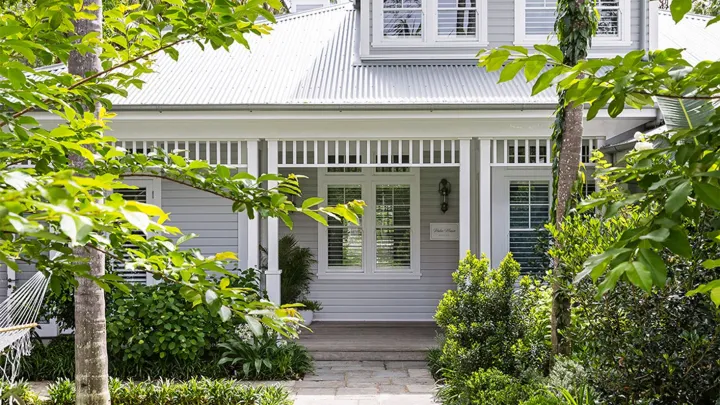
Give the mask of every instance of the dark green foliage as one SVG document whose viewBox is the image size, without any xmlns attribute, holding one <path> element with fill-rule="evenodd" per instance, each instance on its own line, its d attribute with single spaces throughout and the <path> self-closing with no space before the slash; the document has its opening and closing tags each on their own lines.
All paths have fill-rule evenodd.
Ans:
<svg viewBox="0 0 720 405">
<path fill-rule="evenodd" d="M 322 304 L 318 301 L 301 300 L 297 302 L 303 305 L 303 307 L 298 309 L 304 310 L 307 310 L 315 312 L 318 312 L 322 310 Z"/>
<path fill-rule="evenodd" d="M 233 377 L 237 370 L 232 366 L 219 364 L 222 350 L 219 344 L 234 340 L 239 319 L 223 322 L 218 315 L 204 306 L 195 307 L 179 295 L 180 285 L 161 283 L 153 286 L 131 285 L 129 295 L 115 289 L 109 297 L 107 305 L 108 354 L 111 375 L 118 378 L 151 379 L 165 378 L 184 379 L 203 376 L 217 378 Z M 39 340 L 35 342 L 32 354 L 22 359 L 20 376 L 29 380 L 51 380 L 74 377 L 74 336 L 61 336 L 44 345 Z M 273 367 L 259 373 L 237 375 L 242 378 L 293 379 L 312 370 L 312 360 L 305 349 L 294 344 L 276 347 L 270 356 L 265 356 Z M 248 297 L 260 299 L 258 273 L 252 269 L 242 272 L 240 277 L 232 281 L 232 286 L 246 289 Z M 72 300 L 54 300 L 54 308 L 58 309 L 57 313 L 73 313 L 65 307 L 72 306 Z M 248 358 L 258 358 L 258 353 L 251 348 L 247 353 Z M 65 321 L 69 327 L 75 320 L 71 317 Z"/>
<path fill-rule="evenodd" d="M 211 312 L 206 306 L 198 306 L 194 308 L 192 304 L 180 296 L 179 290 L 183 287 L 177 285 L 160 284 L 152 286 L 132 285 L 130 295 L 116 290 L 107 306 L 107 319 L 108 353 L 110 357 L 119 358 L 125 361 L 151 365 L 161 359 L 168 357 L 191 362 L 203 357 L 207 352 L 213 349 L 222 338 L 233 330 L 235 325 L 230 322 L 223 322 L 218 314 Z"/>
<path fill-rule="evenodd" d="M 509 254 L 497 269 L 490 269 L 487 258 L 479 259 L 470 253 L 460 264 L 453 277 L 458 289 L 446 292 L 438 307 L 435 318 L 445 337 L 439 362 L 459 376 L 467 376 L 480 369 L 495 368 L 511 376 L 519 377 L 526 372 L 535 373 L 545 368 L 549 358 L 549 345 L 545 338 L 549 322 L 549 295 L 547 289 L 527 277 L 519 278 L 519 266 Z"/>
<path fill-rule="evenodd" d="M 707 212 L 698 219 L 699 227 L 689 234 L 694 258 L 686 259 L 667 251 L 662 254 L 668 269 L 667 282 L 663 288 L 656 288 L 649 294 L 623 282 L 598 299 L 598 287 L 588 280 L 584 280 L 574 288 L 573 301 L 576 308 L 571 331 L 575 355 L 584 368 L 590 384 L 612 404 L 629 404 L 652 400 L 657 404 L 690 404 L 713 403 L 720 395 L 720 317 L 710 298 L 702 295 L 689 296 L 685 294 L 705 280 L 720 277 L 720 268 L 707 269 L 701 264 L 705 257 L 718 256 L 718 246 L 704 238 L 704 227 L 713 227 L 717 219 Z M 648 213 L 639 214 L 633 209 L 626 209 L 614 217 L 603 221 L 592 216 L 568 216 L 561 232 L 549 228 L 558 242 L 555 248 L 570 272 L 577 274 L 588 257 L 607 248 L 626 230 L 637 229 L 636 224 L 646 219 Z"/>
<path fill-rule="evenodd" d="M 442 354 L 442 349 L 438 347 L 434 347 L 429 350 L 427 354 L 427 359 L 428 367 L 432 376 L 435 380 L 439 380 L 442 376 L 442 371 L 447 367 L 441 362 Z"/>
<path fill-rule="evenodd" d="M 464 379 L 453 378 L 454 384 L 442 386 L 439 390 L 438 397 L 445 404 L 472 405 L 517 405 L 531 397 L 540 387 L 534 384 L 525 384 L 518 379 L 508 375 L 496 369 L 480 369 Z"/>
<path fill-rule="evenodd" d="M 75 364 L 74 361 L 74 335 L 63 335 L 54 339 L 47 344 L 43 344 L 40 339 L 34 339 L 31 354 L 20 358 L 20 372 L 19 377 L 24 380 L 35 381 L 51 381 L 61 378 L 69 378 L 74 377 Z"/>
<path fill-rule="evenodd" d="M 110 380 L 110 392 L 112 405 L 264 405 L 293 405 L 287 390 L 281 387 L 271 386 L 243 386 L 232 380 L 193 379 L 183 382 L 177 382 L 170 380 L 164 380 L 157 382 L 121 382 L 115 379 Z M 49 390 L 50 399 L 45 405 L 75 405 L 75 384 L 68 380 L 61 380 L 51 386 Z"/>
<path fill-rule="evenodd" d="M 269 379 L 279 375 L 288 378 L 297 378 L 313 370 L 311 357 L 305 348 L 281 338 L 274 332 L 264 331 L 262 335 L 256 336 L 247 326 L 240 326 L 235 334 L 219 345 L 222 349 L 222 357 L 218 363 L 232 369 L 239 377 L 258 380 Z"/>
<path fill-rule="evenodd" d="M 304 299 L 309 292 L 310 284 L 314 278 L 312 266 L 316 261 L 310 248 L 299 246 L 293 234 L 288 234 L 278 240 L 279 260 L 279 266 L 282 270 L 281 279 L 281 304 L 290 304 L 297 303 Z M 261 251 L 266 254 L 265 248 L 261 247 Z"/>
</svg>

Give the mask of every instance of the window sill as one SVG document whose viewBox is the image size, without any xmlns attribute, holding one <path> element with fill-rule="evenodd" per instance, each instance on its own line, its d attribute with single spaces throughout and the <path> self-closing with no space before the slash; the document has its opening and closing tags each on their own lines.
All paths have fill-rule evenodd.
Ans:
<svg viewBox="0 0 720 405">
<path fill-rule="evenodd" d="M 422 276 L 421 272 L 389 273 L 380 272 L 378 273 L 341 273 L 338 272 L 334 273 L 317 273 L 317 279 L 322 280 L 419 280 Z"/>
<path fill-rule="evenodd" d="M 375 41 L 371 44 L 373 48 L 383 49 L 402 48 L 432 49 L 436 48 L 440 49 L 449 47 L 454 48 L 485 47 L 488 45 L 488 41 L 484 41 L 477 39 L 470 39 L 466 40 L 445 40 L 433 42 L 410 42 L 404 41 L 400 42 L 390 41 Z"/>
</svg>

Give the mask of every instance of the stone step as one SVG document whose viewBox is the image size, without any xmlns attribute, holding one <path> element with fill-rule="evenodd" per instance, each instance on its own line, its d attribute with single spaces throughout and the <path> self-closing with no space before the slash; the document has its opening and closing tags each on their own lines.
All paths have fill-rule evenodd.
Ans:
<svg viewBox="0 0 720 405">
<path fill-rule="evenodd" d="M 405 351 L 396 351 L 398 350 L 386 351 L 367 350 L 359 351 L 317 351 L 311 350 L 310 353 L 316 361 L 425 361 L 427 356 L 427 350 Z"/>
</svg>

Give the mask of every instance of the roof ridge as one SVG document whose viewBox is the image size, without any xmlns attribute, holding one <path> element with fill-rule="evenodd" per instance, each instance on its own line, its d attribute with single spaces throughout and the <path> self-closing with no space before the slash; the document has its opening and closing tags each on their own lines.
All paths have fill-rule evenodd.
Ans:
<svg viewBox="0 0 720 405">
<path fill-rule="evenodd" d="M 281 15 L 276 17 L 276 23 L 280 24 L 279 23 L 291 20 L 302 18 L 327 12 L 334 11 L 337 9 L 344 9 L 349 7 L 347 6 L 352 6 L 352 3 L 348 2 L 346 3 L 334 4 L 334 5 L 312 9 L 304 11 L 297 13 L 290 13 Z"/>
</svg>

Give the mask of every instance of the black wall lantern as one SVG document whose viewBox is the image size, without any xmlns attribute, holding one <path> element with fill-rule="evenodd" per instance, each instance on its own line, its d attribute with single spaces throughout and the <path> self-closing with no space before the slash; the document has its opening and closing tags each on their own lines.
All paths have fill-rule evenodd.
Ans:
<svg viewBox="0 0 720 405">
<path fill-rule="evenodd" d="M 447 197 L 451 192 L 451 184 L 447 179 L 442 179 L 439 184 L 438 192 L 442 195 L 441 211 L 444 213 L 449 209 L 449 205 L 447 201 Z"/>
</svg>

